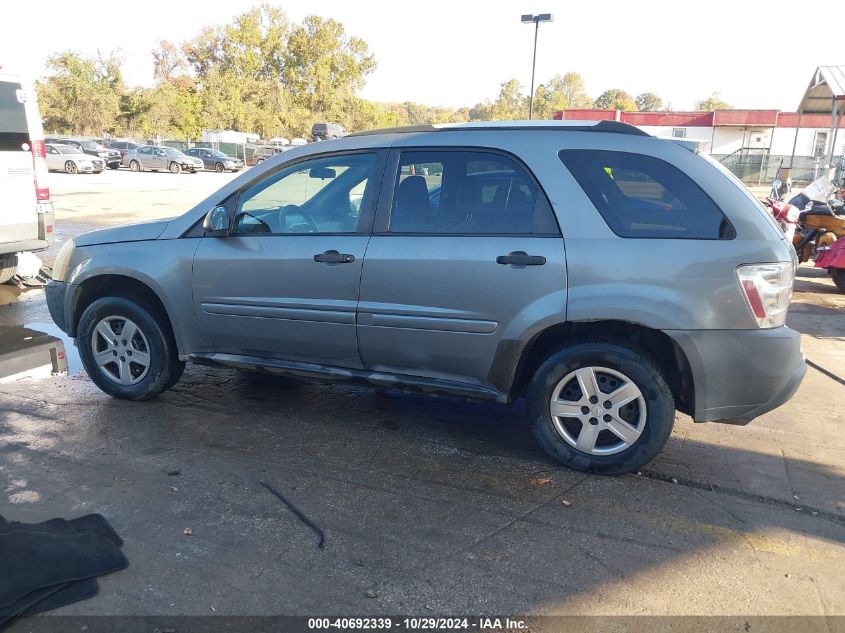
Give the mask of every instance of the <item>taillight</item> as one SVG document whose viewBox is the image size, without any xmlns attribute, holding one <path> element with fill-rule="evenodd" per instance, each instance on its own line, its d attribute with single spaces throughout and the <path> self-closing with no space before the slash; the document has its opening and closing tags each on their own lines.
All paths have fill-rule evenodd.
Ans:
<svg viewBox="0 0 845 633">
<path fill-rule="evenodd" d="M 38 201 L 50 201 L 50 196 L 49 188 L 47 185 L 47 176 L 48 172 L 46 160 L 46 146 L 44 140 L 32 140 L 31 145 L 35 177 L 35 182 L 36 196 Z"/>
<path fill-rule="evenodd" d="M 776 327 L 784 324 L 791 299 L 795 272 L 793 262 L 776 262 L 778 263 L 746 265 L 737 268 L 737 276 L 748 306 L 759 327 L 764 328 Z"/>
</svg>

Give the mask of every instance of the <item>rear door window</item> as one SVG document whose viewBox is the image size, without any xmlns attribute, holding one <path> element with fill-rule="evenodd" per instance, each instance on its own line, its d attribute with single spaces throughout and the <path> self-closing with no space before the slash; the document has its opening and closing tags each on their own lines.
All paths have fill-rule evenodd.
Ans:
<svg viewBox="0 0 845 633">
<path fill-rule="evenodd" d="M 482 151 L 430 150 L 402 151 L 395 186 L 388 232 L 393 233 L 487 235 L 491 234 L 518 235 L 558 235 L 559 231 L 549 202 L 535 180 L 520 163 L 506 155 Z"/>
<path fill-rule="evenodd" d="M 599 150 L 564 150 L 558 153 L 561 160 L 582 188 L 614 233 L 625 238 L 731 239 L 736 236 L 732 225 L 712 199 L 688 176 L 666 161 L 648 155 Z"/>
</svg>

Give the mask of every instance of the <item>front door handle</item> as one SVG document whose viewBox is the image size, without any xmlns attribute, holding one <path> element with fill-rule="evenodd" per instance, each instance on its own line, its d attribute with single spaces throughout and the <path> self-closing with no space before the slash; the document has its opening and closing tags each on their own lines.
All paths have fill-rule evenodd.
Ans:
<svg viewBox="0 0 845 633">
<path fill-rule="evenodd" d="M 336 250 L 328 250 L 321 254 L 314 255 L 313 261 L 323 263 L 332 264 L 351 263 L 355 261 L 354 255 L 350 254 L 340 253 Z"/>
<path fill-rule="evenodd" d="M 535 266 L 544 265 L 546 262 L 546 258 L 542 256 L 530 255 L 523 251 L 514 251 L 506 255 L 501 255 L 496 258 L 496 263 L 504 265 L 525 266 Z"/>
</svg>

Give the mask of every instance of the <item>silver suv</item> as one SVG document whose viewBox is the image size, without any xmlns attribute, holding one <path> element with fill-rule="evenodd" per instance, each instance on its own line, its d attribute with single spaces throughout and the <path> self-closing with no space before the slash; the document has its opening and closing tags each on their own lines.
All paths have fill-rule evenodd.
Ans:
<svg viewBox="0 0 845 633">
<path fill-rule="evenodd" d="M 552 457 L 575 470 L 619 474 L 639 468 L 657 454 L 671 433 L 676 409 L 698 420 L 743 423 L 784 403 L 796 390 L 806 370 L 798 333 L 784 326 L 796 265 L 794 252 L 758 202 L 725 170 L 686 142 L 653 138 L 633 127 L 613 122 L 542 122 L 427 126 L 370 132 L 290 150 L 241 175 L 178 219 L 96 231 L 66 243 L 57 258 L 47 296 L 52 318 L 76 341 L 89 376 L 103 391 L 117 398 L 145 401 L 176 384 L 188 360 L 311 378 L 347 381 L 506 402 L 525 396 L 537 439 Z"/>
</svg>

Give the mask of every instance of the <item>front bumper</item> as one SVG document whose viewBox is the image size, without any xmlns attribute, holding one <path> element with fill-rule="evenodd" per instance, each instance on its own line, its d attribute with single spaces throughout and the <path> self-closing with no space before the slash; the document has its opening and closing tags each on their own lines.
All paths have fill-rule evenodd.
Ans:
<svg viewBox="0 0 845 633">
<path fill-rule="evenodd" d="M 694 421 L 715 421 L 736 424 L 746 424 L 755 418 L 784 404 L 798 389 L 806 371 L 806 367 L 799 333 L 785 326 L 775 328 L 751 330 L 695 330 L 691 331 L 669 330 L 665 331 L 680 347 L 689 362 L 694 386 Z"/>
<path fill-rule="evenodd" d="M 47 283 L 45 291 L 48 310 L 52 319 L 59 328 L 66 333 L 70 333 L 70 328 L 66 320 L 67 311 L 65 301 L 67 296 L 68 284 L 65 282 L 52 280 Z"/>
</svg>

